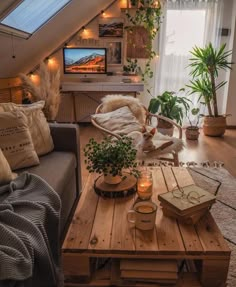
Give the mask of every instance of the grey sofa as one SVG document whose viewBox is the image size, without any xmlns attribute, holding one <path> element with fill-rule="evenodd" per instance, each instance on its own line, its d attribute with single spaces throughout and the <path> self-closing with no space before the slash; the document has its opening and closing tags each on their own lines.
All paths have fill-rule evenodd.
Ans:
<svg viewBox="0 0 236 287">
<path fill-rule="evenodd" d="M 66 233 L 69 224 L 80 195 L 81 185 L 80 153 L 79 136 L 79 127 L 75 124 L 66 124 L 50 123 L 51 134 L 54 142 L 54 150 L 48 154 L 40 157 L 40 165 L 15 171 L 20 172 L 27 171 L 40 176 L 58 193 L 61 199 L 62 205 L 61 213 L 60 236 L 62 242 Z"/>
</svg>

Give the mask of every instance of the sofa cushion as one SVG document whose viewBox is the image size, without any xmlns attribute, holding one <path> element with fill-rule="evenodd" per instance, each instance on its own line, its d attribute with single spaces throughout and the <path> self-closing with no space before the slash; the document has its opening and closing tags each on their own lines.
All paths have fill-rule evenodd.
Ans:
<svg viewBox="0 0 236 287">
<path fill-rule="evenodd" d="M 27 118 L 29 128 L 32 138 L 34 146 L 35 149 L 38 155 L 43 155 L 53 150 L 54 147 L 52 138 L 50 132 L 49 126 L 47 122 L 46 118 L 42 110 L 45 104 L 45 102 L 43 101 L 39 101 L 32 104 L 24 105 L 19 105 L 11 102 L 7 103 L 0 103 L 0 111 L 9 112 L 13 111 L 20 110 L 24 112 Z"/>
<path fill-rule="evenodd" d="M 27 123 L 27 119 L 24 113 L 20 111 L 14 111 L 12 112 L 0 112 L 0 148 L 2 149 L 3 153 L 7 160 L 12 170 L 39 164 L 39 159 L 34 149 L 34 147 Z"/>
<path fill-rule="evenodd" d="M 0 150 L 0 185 L 1 185 L 5 184 L 9 182 L 15 178 L 16 178 L 17 174 L 13 173 L 12 172 L 10 167 L 1 149 Z"/>
</svg>

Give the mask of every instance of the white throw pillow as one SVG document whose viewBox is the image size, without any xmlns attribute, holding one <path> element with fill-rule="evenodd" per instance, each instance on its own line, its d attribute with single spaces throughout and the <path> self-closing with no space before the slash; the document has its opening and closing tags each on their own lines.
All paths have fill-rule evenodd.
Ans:
<svg viewBox="0 0 236 287">
<path fill-rule="evenodd" d="M 0 185 L 6 184 L 8 183 L 12 180 L 16 178 L 17 174 L 16 173 L 12 173 L 11 169 L 8 162 L 7 161 L 1 149 L 0 150 Z"/>
<path fill-rule="evenodd" d="M 120 108 L 111 112 L 96 114 L 90 116 L 102 127 L 112 132 L 119 134 L 123 134 L 127 135 L 129 133 L 133 131 L 142 131 L 142 126 L 127 106 Z"/>
<path fill-rule="evenodd" d="M 42 110 L 45 104 L 45 102 L 44 101 L 40 101 L 32 104 L 26 105 L 20 105 L 12 103 L 0 103 L 0 111 L 2 110 L 6 112 L 14 111 L 16 110 L 20 110 L 24 112 L 27 117 L 28 122 L 28 126 L 30 131 L 34 146 L 34 147 L 36 151 L 39 156 L 48 153 L 53 150 L 54 147 L 53 142 L 51 135 L 49 126 L 45 116 Z"/>
<path fill-rule="evenodd" d="M 140 124 L 145 125 L 146 115 L 145 111 L 140 100 L 131 96 L 123 95 L 116 95 L 112 94 L 114 95 L 107 95 L 101 99 L 103 106 L 102 104 L 101 112 L 105 113 L 110 112 L 125 106 L 129 107 L 130 110 L 139 122 Z"/>
<path fill-rule="evenodd" d="M 35 153 L 34 147 L 27 123 L 27 119 L 24 113 L 20 111 L 14 111 L 12 112 L 0 112 L 0 147 L 10 166 L 12 170 L 30 166 L 39 164 L 39 159 L 36 152 Z"/>
</svg>

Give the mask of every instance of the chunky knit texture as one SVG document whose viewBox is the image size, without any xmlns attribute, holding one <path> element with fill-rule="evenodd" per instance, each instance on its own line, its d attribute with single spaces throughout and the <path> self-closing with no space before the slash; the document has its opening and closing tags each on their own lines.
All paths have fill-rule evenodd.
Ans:
<svg viewBox="0 0 236 287">
<path fill-rule="evenodd" d="M 8 184 L 0 187 L 0 286 L 4 286 L 2 282 L 15 281 L 26 281 L 31 283 L 21 286 L 39 286 L 44 287 L 57 285 L 57 271 L 59 267 L 59 220 L 61 204 L 59 196 L 44 180 L 37 176 L 29 173 L 24 173 Z"/>
</svg>

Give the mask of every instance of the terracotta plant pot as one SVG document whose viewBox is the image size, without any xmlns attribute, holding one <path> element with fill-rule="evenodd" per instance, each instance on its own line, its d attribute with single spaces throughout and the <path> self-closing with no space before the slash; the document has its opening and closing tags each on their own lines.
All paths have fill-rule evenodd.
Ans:
<svg viewBox="0 0 236 287">
<path fill-rule="evenodd" d="M 194 126 L 189 126 L 191 127 L 187 127 L 186 130 L 185 135 L 186 133 L 186 139 L 191 140 L 198 140 L 199 134 L 200 134 L 199 129 L 198 127 Z"/>
<path fill-rule="evenodd" d="M 122 180 L 121 176 L 117 175 L 118 176 L 113 176 L 109 174 L 105 176 L 104 177 L 104 182 L 108 184 L 119 184 Z"/>
<path fill-rule="evenodd" d="M 158 122 L 158 123 L 157 127 L 159 132 L 164 135 L 173 136 L 174 128 L 172 124 L 160 119 Z"/>
<path fill-rule="evenodd" d="M 210 136 L 216 137 L 224 135 L 226 128 L 226 118 L 225 116 L 221 116 L 215 117 L 205 116 L 207 117 L 204 117 L 203 131 L 205 135 Z"/>
</svg>

